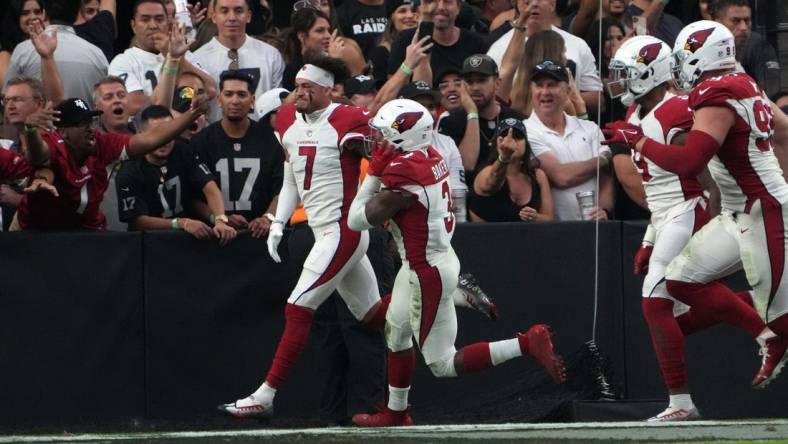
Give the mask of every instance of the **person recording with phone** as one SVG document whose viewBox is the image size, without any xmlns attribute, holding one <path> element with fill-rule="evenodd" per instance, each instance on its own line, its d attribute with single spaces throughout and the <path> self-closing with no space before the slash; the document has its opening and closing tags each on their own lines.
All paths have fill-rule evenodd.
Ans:
<svg viewBox="0 0 788 444">
<path fill-rule="evenodd" d="M 484 38 L 471 31 L 459 28 L 455 23 L 460 11 L 460 0 L 422 0 L 419 9 L 421 21 L 418 30 L 420 36 L 431 35 L 433 44 L 430 65 L 433 73 L 441 72 L 448 67 L 461 68 L 464 60 L 473 54 L 486 53 L 488 45 Z M 393 75 L 399 68 L 411 75 L 413 68 L 403 64 L 407 47 L 412 41 L 416 29 L 408 29 L 399 33 L 398 37 L 392 45 L 388 65 L 388 74 Z"/>
</svg>

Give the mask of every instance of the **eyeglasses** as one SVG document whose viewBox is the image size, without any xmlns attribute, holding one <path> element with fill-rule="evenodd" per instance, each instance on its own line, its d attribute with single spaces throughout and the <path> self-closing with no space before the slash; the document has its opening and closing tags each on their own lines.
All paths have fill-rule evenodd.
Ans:
<svg viewBox="0 0 788 444">
<path fill-rule="evenodd" d="M 231 70 L 235 70 L 239 69 L 239 57 L 238 50 L 236 49 L 230 49 L 227 54 L 228 58 L 231 60 L 228 68 Z"/>
<path fill-rule="evenodd" d="M 541 63 L 536 65 L 535 69 L 541 71 L 558 72 L 563 71 L 564 68 L 554 62 L 550 60 L 546 60 Z"/>
<path fill-rule="evenodd" d="M 35 97 L 29 96 L 11 96 L 9 97 L 3 97 L 0 101 L 0 106 L 5 106 L 11 103 L 20 103 L 28 101 L 34 98 Z"/>
</svg>

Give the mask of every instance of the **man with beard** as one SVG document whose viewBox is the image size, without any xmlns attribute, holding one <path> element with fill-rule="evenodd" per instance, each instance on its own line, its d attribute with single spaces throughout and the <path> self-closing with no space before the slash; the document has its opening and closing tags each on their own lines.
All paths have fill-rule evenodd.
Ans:
<svg viewBox="0 0 788 444">
<path fill-rule="evenodd" d="M 181 229 L 198 239 L 218 238 L 221 245 L 225 245 L 235 238 L 237 232 L 223 221 L 224 209 L 222 195 L 209 170 L 193 153 L 187 144 L 171 141 L 133 161 L 123 163 L 117 177 L 118 209 L 122 221 L 128 223 L 133 230 L 158 230 Z M 199 194 L 203 194 L 216 221 L 213 230 L 200 220 L 183 217 L 186 213 L 186 204 Z M 167 108 L 154 104 L 141 113 L 142 132 L 147 132 L 172 120 L 172 115 Z"/>
<path fill-rule="evenodd" d="M 274 218 L 272 213 L 276 205 L 276 198 L 282 185 L 282 169 L 284 155 L 268 121 L 254 121 L 248 116 L 255 103 L 254 89 L 255 79 L 245 70 L 229 70 L 222 73 L 219 81 L 220 91 L 218 99 L 223 119 L 210 125 L 193 137 L 191 144 L 195 152 L 213 173 L 223 194 L 225 210 L 229 216 L 229 224 L 237 229 L 249 228 L 256 237 L 265 237 Z"/>
<path fill-rule="evenodd" d="M 86 101 L 76 98 L 65 100 L 58 105 L 50 119 L 57 119 L 58 131 L 39 131 L 31 128 L 28 146 L 32 157 L 48 152 L 51 166 L 55 177 L 54 184 L 60 195 L 56 197 L 47 194 L 25 195 L 18 211 L 18 221 L 22 229 L 86 229 L 101 230 L 106 228 L 106 219 L 99 207 L 108 185 L 107 166 L 121 159 L 138 156 L 154 150 L 176 136 L 201 114 L 205 112 L 206 101 L 195 102 L 189 112 L 146 133 L 132 136 L 123 134 L 106 134 L 95 129 L 94 118 L 101 113 L 90 109 Z M 52 127 L 51 124 L 38 127 Z"/>
<path fill-rule="evenodd" d="M 466 84 L 469 95 L 477 109 L 477 112 L 468 112 L 462 107 L 452 112 L 445 118 L 440 121 L 439 132 L 453 138 L 459 149 L 467 177 L 467 183 L 473 183 L 473 177 L 476 169 L 487 163 L 492 153 L 496 153 L 496 138 L 495 133 L 499 121 L 509 118 L 515 118 L 522 121 L 524 116 L 496 101 L 496 92 L 500 84 L 497 65 L 490 57 L 484 54 L 476 54 L 466 59 L 463 64 L 462 71 L 462 77 Z"/>
</svg>

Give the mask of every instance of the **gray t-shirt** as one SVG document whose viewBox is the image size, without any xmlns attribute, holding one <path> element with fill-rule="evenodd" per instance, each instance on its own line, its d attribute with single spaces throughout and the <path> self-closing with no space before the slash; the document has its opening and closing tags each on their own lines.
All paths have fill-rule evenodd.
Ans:
<svg viewBox="0 0 788 444">
<path fill-rule="evenodd" d="M 94 84 L 107 75 L 108 63 L 106 57 L 98 47 L 77 36 L 73 28 L 69 26 L 59 25 L 49 25 L 44 32 L 51 32 L 53 28 L 57 30 L 57 48 L 54 56 L 63 85 L 65 98 L 80 98 L 89 103 L 93 103 L 93 90 Z M 17 45 L 12 54 L 5 80 L 6 84 L 10 79 L 20 76 L 25 76 L 41 79 L 41 59 L 29 39 Z"/>
</svg>

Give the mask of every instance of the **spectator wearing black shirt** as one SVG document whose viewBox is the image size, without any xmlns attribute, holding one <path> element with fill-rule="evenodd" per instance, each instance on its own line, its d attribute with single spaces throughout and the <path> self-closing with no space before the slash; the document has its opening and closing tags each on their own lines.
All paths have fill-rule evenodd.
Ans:
<svg viewBox="0 0 788 444">
<path fill-rule="evenodd" d="M 384 31 L 388 22 L 388 15 L 384 4 L 384 0 L 345 0 L 337 9 L 337 14 L 342 32 L 347 37 L 354 39 L 358 44 L 364 54 L 368 54 Z"/>
<path fill-rule="evenodd" d="M 237 232 L 227 224 L 222 195 L 209 170 L 191 150 L 188 145 L 180 141 L 172 141 L 138 159 L 123 163 L 118 174 L 116 185 L 118 196 L 118 210 L 122 221 L 128 223 L 131 230 L 159 230 L 182 229 L 198 239 L 217 238 L 223 246 L 235 238 Z M 216 223 L 212 229 L 202 221 L 185 217 L 188 203 L 201 193 L 204 195 Z M 170 112 L 164 106 L 154 105 L 142 111 L 142 131 L 146 131 L 172 119 Z"/>
<path fill-rule="evenodd" d="M 466 59 L 462 68 L 462 76 L 467 86 L 467 92 L 478 110 L 469 112 L 462 108 L 453 111 L 446 117 L 440 121 L 439 132 L 450 136 L 455 142 L 459 148 L 468 183 L 473 183 L 474 174 L 477 169 L 487 164 L 491 152 L 496 152 L 496 131 L 501 121 L 510 118 L 522 120 L 525 116 L 497 102 L 496 97 L 496 92 L 500 84 L 497 65 L 490 57 L 484 54 L 476 54 Z"/>
<path fill-rule="evenodd" d="M 214 175 L 222 192 L 226 212 L 229 216 L 230 225 L 237 229 L 248 228 L 253 232 L 253 237 L 262 237 L 267 235 L 276 205 L 276 198 L 282 185 L 284 158 L 283 150 L 279 144 L 270 125 L 266 119 L 257 122 L 249 118 L 249 110 L 256 104 L 253 92 L 253 78 L 242 71 L 228 70 L 221 75 L 219 101 L 223 114 L 222 119 L 210 125 L 193 137 L 191 144 L 194 150 L 205 163 Z"/>
<path fill-rule="evenodd" d="M 399 33 L 407 29 L 414 29 L 418 24 L 418 14 L 414 0 L 386 0 L 385 5 L 388 22 L 377 44 L 369 53 L 368 58 L 372 66 L 373 77 L 377 79 L 386 79 L 388 74 L 388 62 L 392 45 L 397 39 Z"/>
<path fill-rule="evenodd" d="M 664 13 L 664 8 L 667 3 L 660 0 L 633 0 L 626 9 L 624 23 L 630 26 L 633 22 L 633 17 L 640 17 L 645 19 L 648 35 L 652 35 L 667 43 L 671 48 L 675 42 L 676 38 L 684 26 L 681 20 L 670 14 Z"/>
<path fill-rule="evenodd" d="M 759 86 L 770 96 L 779 91 L 780 87 L 780 66 L 775 50 L 761 34 L 752 32 L 752 22 L 751 9 L 747 0 L 717 0 L 711 4 L 711 13 L 714 20 L 726 26 L 734 34 L 736 49 L 736 57 L 745 72 L 755 79 Z"/>
<path fill-rule="evenodd" d="M 108 60 L 112 60 L 114 53 L 114 41 L 116 33 L 116 0 L 82 0 L 82 5 L 74 25 L 74 29 L 77 35 L 98 47 L 104 54 Z"/>
<path fill-rule="evenodd" d="M 486 53 L 488 45 L 485 39 L 474 32 L 459 28 L 455 23 L 460 11 L 460 0 L 423 0 L 420 7 L 421 20 L 434 23 L 432 38 L 433 44 L 430 63 L 433 73 L 442 72 L 446 68 L 451 66 L 461 68 L 464 60 L 473 54 Z M 416 29 L 402 31 L 392 47 L 387 70 L 390 75 L 400 68 L 404 60 L 407 46 L 411 43 Z"/>
</svg>

